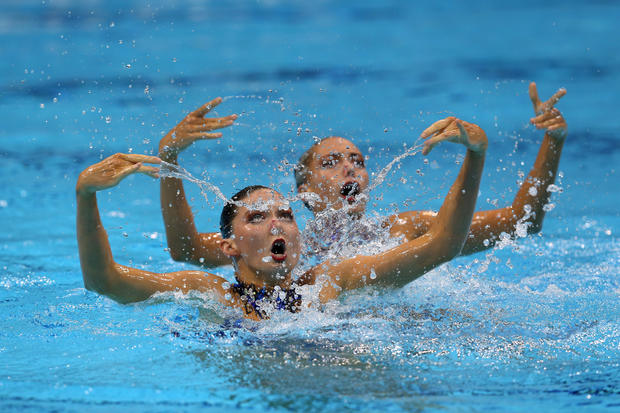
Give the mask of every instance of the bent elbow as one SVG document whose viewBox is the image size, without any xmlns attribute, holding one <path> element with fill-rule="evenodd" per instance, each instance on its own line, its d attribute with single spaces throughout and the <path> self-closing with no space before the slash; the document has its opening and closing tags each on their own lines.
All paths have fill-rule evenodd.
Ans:
<svg viewBox="0 0 620 413">
<path fill-rule="evenodd" d="M 187 254 L 186 254 L 182 251 L 177 250 L 173 249 L 171 249 L 169 250 L 172 260 L 173 260 L 177 262 L 185 262 Z"/>
<path fill-rule="evenodd" d="M 195 251 L 195 248 L 191 246 L 184 246 L 182 247 L 173 247 L 169 248 L 170 255 L 173 260 L 177 262 L 192 262 L 192 251 Z"/>
<path fill-rule="evenodd" d="M 535 234 L 539 233 L 542 229 L 542 223 L 540 222 L 531 222 L 529 226 L 528 227 L 528 234 L 532 235 Z"/>
<path fill-rule="evenodd" d="M 435 265 L 440 265 L 446 262 L 450 261 L 460 255 L 464 243 L 459 242 L 455 242 L 451 240 L 442 244 L 436 254 L 437 261 Z"/>
<path fill-rule="evenodd" d="M 456 243 L 457 242 L 451 244 L 453 244 L 454 245 L 449 245 L 445 250 L 442 256 L 442 257 L 446 257 L 445 258 L 444 262 L 450 261 L 460 255 L 463 248 L 464 242 Z"/>
<path fill-rule="evenodd" d="M 84 287 L 89 291 L 97 293 L 103 295 L 109 296 L 110 287 L 109 282 L 101 277 L 94 279 L 94 277 L 87 277 L 85 273 L 83 277 L 84 283 Z"/>
</svg>

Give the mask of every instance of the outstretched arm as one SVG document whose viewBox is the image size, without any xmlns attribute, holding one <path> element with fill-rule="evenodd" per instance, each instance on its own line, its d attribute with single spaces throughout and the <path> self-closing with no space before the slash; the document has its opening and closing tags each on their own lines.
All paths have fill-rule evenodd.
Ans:
<svg viewBox="0 0 620 413">
<path fill-rule="evenodd" d="M 168 245 L 172 258 L 177 261 L 183 261 L 206 267 L 214 267 L 231 263 L 230 259 L 222 253 L 219 247 L 221 236 L 218 232 L 210 233 L 199 233 L 196 228 L 192 212 L 185 196 L 182 180 L 177 178 L 167 177 L 160 180 L 160 198 Z M 231 115 L 219 118 L 205 118 L 204 116 L 222 102 L 222 98 L 216 98 L 190 114 L 186 117 L 161 140 L 159 150 L 159 155 L 162 160 L 177 165 L 178 154 L 197 140 L 221 138 L 222 133 L 210 133 L 210 131 L 226 127 L 232 125 L 238 115 Z"/>
<path fill-rule="evenodd" d="M 544 206 L 548 204 L 551 193 L 548 188 L 555 180 L 563 146 L 567 132 L 566 122 L 558 109 L 553 106 L 566 94 L 566 89 L 559 89 L 547 102 L 542 102 L 538 96 L 536 85 L 533 81 L 528 88 L 536 116 L 530 120 L 538 129 L 545 129 L 545 134 L 535 162 L 529 174 L 521 186 L 515 197 L 511 206 L 495 210 L 481 211 L 474 214 L 469 235 L 460 255 L 466 255 L 484 250 L 494 246 L 502 232 L 512 236 L 536 233 L 541 230 L 545 212 Z"/>
<path fill-rule="evenodd" d="M 423 153 L 427 154 L 435 145 L 442 141 L 451 141 L 463 144 L 468 148 L 466 157 L 459 173 L 429 231 L 422 236 L 380 254 L 372 256 L 357 256 L 333 265 L 328 262 L 311 270 L 315 278 L 320 274 L 327 274 L 332 281 L 332 285 L 328 285 L 323 288 L 321 297 L 323 301 L 337 295 L 339 289 L 344 290 L 358 288 L 368 284 L 377 284 L 391 286 L 402 286 L 414 280 L 435 267 L 459 254 L 468 232 L 475 206 L 487 145 L 486 135 L 479 127 L 450 117 L 435 123 L 422 134 L 423 138 L 431 137 L 426 141 Z"/>
<path fill-rule="evenodd" d="M 545 129 L 545 135 L 534 164 L 528 176 L 521 186 L 511 205 L 504 208 L 476 212 L 473 217 L 469 233 L 460 255 L 466 255 L 492 248 L 500 238 L 500 234 L 505 233 L 510 236 L 530 234 L 540 231 L 545 213 L 544 206 L 549 202 L 550 192 L 547 187 L 554 183 L 567 130 L 565 120 L 555 105 L 567 92 L 562 88 L 545 102 L 540 102 L 535 83 L 531 82 L 529 91 L 536 116 L 530 120 L 538 129 Z M 403 235 L 408 240 L 412 240 L 425 234 L 431 227 L 437 216 L 433 211 L 406 211 L 391 219 L 390 230 L 393 236 Z"/>
<path fill-rule="evenodd" d="M 81 265 L 84 282 L 86 288 L 108 296 L 122 303 L 140 301 L 145 299 L 156 292 L 175 290 L 187 291 L 196 289 L 220 291 L 219 277 L 212 275 L 206 276 L 200 271 L 187 271 L 159 274 L 117 264 L 113 258 L 107 235 L 100 218 L 97 203 L 96 192 L 114 186 L 131 173 L 140 172 L 156 177 L 157 169 L 142 163 L 160 163 L 159 159 L 155 157 L 135 154 L 117 154 L 87 168 L 81 173 L 76 186 L 77 210 L 77 238 Z"/>
</svg>

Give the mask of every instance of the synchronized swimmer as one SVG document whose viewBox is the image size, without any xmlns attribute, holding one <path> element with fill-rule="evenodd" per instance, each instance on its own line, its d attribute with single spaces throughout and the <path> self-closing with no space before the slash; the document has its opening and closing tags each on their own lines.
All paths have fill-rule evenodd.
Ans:
<svg viewBox="0 0 620 413">
<path fill-rule="evenodd" d="M 393 237 L 400 237 L 404 242 L 383 252 L 322 262 L 304 272 L 298 280 L 293 280 L 292 273 L 303 253 L 300 233 L 288 202 L 275 190 L 261 186 L 247 187 L 235 194 L 223 208 L 219 233 L 198 233 L 179 178 L 160 178 L 161 203 L 169 247 L 173 259 L 195 263 L 208 268 L 229 264 L 234 266 L 236 282 L 231 285 L 222 277 L 201 270 L 155 273 L 115 263 L 98 211 L 96 192 L 116 185 L 128 175 L 140 172 L 157 178 L 160 160 L 176 164 L 179 153 L 197 140 L 219 138 L 223 135 L 212 131 L 232 125 L 237 117 L 205 118 L 206 114 L 222 101 L 218 98 L 191 113 L 161 140 L 159 157 L 130 154 L 117 154 L 87 168 L 81 173 L 76 186 L 77 208 L 77 236 L 85 287 L 123 303 L 141 301 L 158 292 L 199 290 L 213 293 L 225 305 L 241 308 L 246 318 L 257 320 L 266 318 L 272 308 L 296 312 L 314 303 L 296 293 L 295 286 L 319 284 L 319 301 L 323 303 L 335 298 L 343 291 L 374 285 L 393 287 L 404 286 L 439 265 L 459 255 L 469 254 L 492 247 L 502 232 L 514 235 L 518 223 L 527 223 L 529 232 L 537 232 L 541 228 L 549 193 L 546 188 L 554 182 L 566 131 L 566 123 L 554 105 L 566 93 L 562 88 L 545 103 L 538 98 L 536 85 L 531 83 L 530 94 L 536 115 L 530 122 L 546 132 L 534 166 L 509 207 L 490 211 L 474 212 L 488 142 L 484 131 L 476 125 L 451 117 L 436 122 L 423 132 L 425 156 L 439 143 L 446 141 L 464 145 L 467 149 L 464 162 L 438 213 L 430 211 L 409 211 L 387 218 L 385 223 Z M 362 153 L 352 142 L 340 137 L 328 137 L 314 145 L 303 154 L 295 173 L 298 191 L 317 194 L 307 205 L 317 215 L 328 210 L 346 210 L 344 221 L 359 219 L 365 212 L 365 197 L 360 195 L 368 188 L 369 180 Z"/>
</svg>

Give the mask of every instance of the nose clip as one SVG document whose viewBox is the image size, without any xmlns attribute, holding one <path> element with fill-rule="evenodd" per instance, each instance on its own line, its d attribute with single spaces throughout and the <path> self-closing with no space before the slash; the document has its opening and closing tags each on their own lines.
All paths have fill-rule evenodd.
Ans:
<svg viewBox="0 0 620 413">
<path fill-rule="evenodd" d="M 281 233 L 281 229 L 278 227 L 274 225 L 273 224 L 270 230 L 270 234 L 275 236 L 276 235 L 280 235 Z"/>
</svg>

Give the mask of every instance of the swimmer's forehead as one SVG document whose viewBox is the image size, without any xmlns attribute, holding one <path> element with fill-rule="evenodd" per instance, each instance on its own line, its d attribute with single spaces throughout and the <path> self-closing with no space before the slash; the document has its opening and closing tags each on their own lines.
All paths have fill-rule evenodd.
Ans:
<svg viewBox="0 0 620 413">
<path fill-rule="evenodd" d="M 260 189 L 253 192 L 241 201 L 241 208 L 248 210 L 258 210 L 263 211 L 274 207 L 280 209 L 290 209 L 290 205 L 287 199 L 282 196 L 281 194 L 274 190 L 268 189 Z"/>
<path fill-rule="evenodd" d="M 320 158 L 327 155 L 346 154 L 361 154 L 361 152 L 353 142 L 341 137 L 330 137 L 321 141 L 316 147 L 314 151 L 315 158 Z"/>
</svg>

